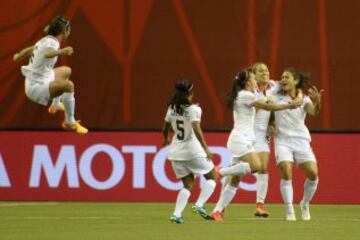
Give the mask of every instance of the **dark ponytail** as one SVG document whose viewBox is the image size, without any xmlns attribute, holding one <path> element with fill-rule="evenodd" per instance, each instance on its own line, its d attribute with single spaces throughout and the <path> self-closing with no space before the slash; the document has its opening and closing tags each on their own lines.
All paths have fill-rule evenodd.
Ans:
<svg viewBox="0 0 360 240">
<path fill-rule="evenodd" d="M 226 99 L 225 104 L 228 108 L 233 109 L 234 107 L 234 102 L 236 98 L 239 91 L 245 88 L 246 83 L 249 79 L 250 77 L 250 73 L 252 73 L 252 70 L 247 68 L 240 71 L 235 77 L 233 81 L 233 83 L 232 90 L 227 93 L 226 95 Z"/>
<path fill-rule="evenodd" d="M 60 34 L 63 30 L 67 29 L 70 25 L 70 21 L 66 19 L 63 15 L 59 15 L 55 17 L 50 21 L 49 25 L 46 26 L 44 30 L 48 35 L 56 36 Z"/>
<path fill-rule="evenodd" d="M 188 79 L 185 78 L 178 80 L 175 85 L 175 89 L 176 91 L 174 95 L 170 101 L 169 106 L 173 109 L 175 109 L 176 114 L 182 115 L 184 112 L 184 108 L 190 106 L 192 102 L 189 102 L 188 97 L 191 93 L 193 89 L 193 83 Z"/>
</svg>

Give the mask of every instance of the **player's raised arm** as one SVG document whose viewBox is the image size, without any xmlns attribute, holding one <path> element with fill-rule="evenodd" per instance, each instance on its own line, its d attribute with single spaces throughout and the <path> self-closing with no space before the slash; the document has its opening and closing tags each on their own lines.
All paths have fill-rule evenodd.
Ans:
<svg viewBox="0 0 360 240">
<path fill-rule="evenodd" d="M 313 116 L 316 116 L 320 114 L 322 106 L 321 102 L 322 94 L 324 90 L 320 90 L 320 91 L 314 86 L 308 90 L 310 99 L 311 99 L 312 103 L 310 101 L 306 106 L 306 112 Z"/>
</svg>

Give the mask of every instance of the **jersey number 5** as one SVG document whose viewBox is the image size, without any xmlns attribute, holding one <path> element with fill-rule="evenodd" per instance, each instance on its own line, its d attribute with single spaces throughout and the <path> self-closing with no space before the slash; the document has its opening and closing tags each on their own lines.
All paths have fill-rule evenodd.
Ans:
<svg viewBox="0 0 360 240">
<path fill-rule="evenodd" d="M 178 131 L 177 132 L 177 139 L 180 140 L 184 140 L 185 135 L 183 126 L 184 122 L 183 120 L 176 120 L 176 127 Z"/>
</svg>

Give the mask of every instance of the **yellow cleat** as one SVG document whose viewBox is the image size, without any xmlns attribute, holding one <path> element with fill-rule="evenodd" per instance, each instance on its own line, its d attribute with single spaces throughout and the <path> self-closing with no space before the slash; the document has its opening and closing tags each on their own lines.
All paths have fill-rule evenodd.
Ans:
<svg viewBox="0 0 360 240">
<path fill-rule="evenodd" d="M 80 121 L 76 121 L 76 122 L 72 124 L 66 123 L 65 120 L 62 124 L 62 128 L 67 131 L 71 131 L 75 132 L 79 134 L 84 134 L 88 133 L 88 129 L 84 127 L 80 124 Z"/>
</svg>

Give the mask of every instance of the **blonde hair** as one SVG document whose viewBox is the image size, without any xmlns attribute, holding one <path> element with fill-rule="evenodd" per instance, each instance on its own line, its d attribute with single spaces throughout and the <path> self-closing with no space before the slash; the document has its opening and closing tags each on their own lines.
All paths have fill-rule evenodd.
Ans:
<svg viewBox="0 0 360 240">
<path fill-rule="evenodd" d="M 268 66 L 263 62 L 256 62 L 252 64 L 251 66 L 251 70 L 255 75 L 258 66 L 261 65 L 263 65 Z"/>
</svg>

